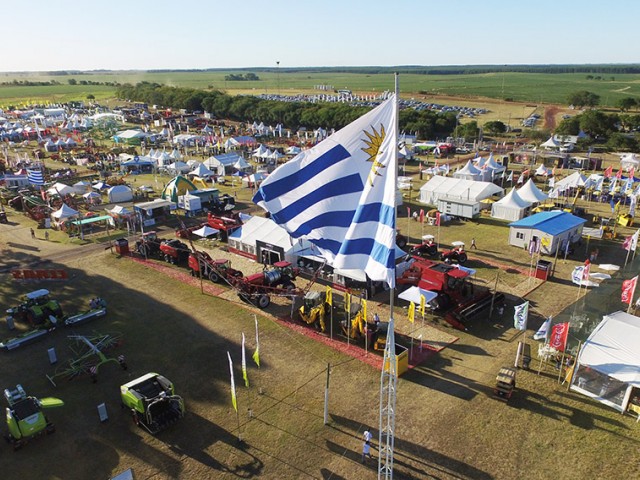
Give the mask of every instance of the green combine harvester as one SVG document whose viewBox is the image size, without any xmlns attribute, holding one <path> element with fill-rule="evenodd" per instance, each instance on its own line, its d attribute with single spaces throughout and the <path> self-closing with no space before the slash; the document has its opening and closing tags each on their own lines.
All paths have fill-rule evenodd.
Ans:
<svg viewBox="0 0 640 480">
<path fill-rule="evenodd" d="M 151 433 L 155 434 L 167 428 L 185 415 L 185 411 L 183 399 L 175 393 L 173 384 L 166 378 L 156 373 L 148 373 L 120 387 L 123 406 L 131 410 L 134 422 Z"/>
<path fill-rule="evenodd" d="M 42 410 L 45 409 L 63 406 L 65 402 L 56 398 L 47 398 L 39 399 L 27 395 L 21 385 L 18 384 L 14 390 L 4 389 L 4 395 L 9 405 L 6 409 L 6 417 L 8 433 L 5 437 L 9 443 L 13 444 L 14 450 L 19 449 L 30 440 L 42 434 L 49 434 L 54 432 L 55 428 L 45 415 Z"/>
</svg>

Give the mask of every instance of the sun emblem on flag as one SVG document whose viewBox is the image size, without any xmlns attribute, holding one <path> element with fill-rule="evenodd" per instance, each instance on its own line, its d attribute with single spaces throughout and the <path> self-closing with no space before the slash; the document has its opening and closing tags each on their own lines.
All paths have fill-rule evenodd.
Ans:
<svg viewBox="0 0 640 480">
<path fill-rule="evenodd" d="M 386 167 L 379 161 L 377 159 L 381 152 L 380 149 L 385 138 L 385 130 L 383 125 L 381 123 L 379 132 L 373 127 L 371 127 L 372 132 L 362 131 L 368 138 L 363 140 L 367 147 L 360 149 L 367 154 L 369 158 L 367 160 L 368 162 L 372 162 L 371 170 L 368 176 L 368 181 L 372 187 L 373 186 L 373 182 L 376 176 L 382 176 L 379 170 Z"/>
</svg>

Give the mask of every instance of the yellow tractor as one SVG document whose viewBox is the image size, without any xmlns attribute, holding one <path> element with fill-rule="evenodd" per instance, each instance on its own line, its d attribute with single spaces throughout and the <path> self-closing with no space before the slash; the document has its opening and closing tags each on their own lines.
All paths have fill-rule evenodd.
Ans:
<svg viewBox="0 0 640 480">
<path fill-rule="evenodd" d="M 341 327 L 345 335 L 348 335 L 351 339 L 364 338 L 367 332 L 367 323 L 359 304 L 351 304 L 351 323 L 350 327 L 348 326 L 349 322 L 346 317 L 341 323 Z"/>
<path fill-rule="evenodd" d="M 303 304 L 299 310 L 300 319 L 311 326 L 314 326 L 324 333 L 326 329 L 325 319 L 326 311 L 326 296 L 325 292 L 310 291 L 305 295 Z"/>
</svg>

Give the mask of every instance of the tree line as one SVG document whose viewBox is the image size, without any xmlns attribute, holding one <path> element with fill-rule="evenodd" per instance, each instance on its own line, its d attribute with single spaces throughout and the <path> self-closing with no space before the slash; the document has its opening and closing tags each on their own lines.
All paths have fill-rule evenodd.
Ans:
<svg viewBox="0 0 640 480">
<path fill-rule="evenodd" d="M 370 108 L 354 106 L 343 103 L 324 103 L 284 102 L 262 99 L 252 96 L 232 96 L 219 91 L 206 91 L 187 88 L 173 87 L 150 82 L 141 82 L 135 85 L 125 84 L 116 89 L 117 98 L 177 109 L 185 109 L 191 111 L 206 111 L 220 119 L 228 119 L 241 122 L 255 121 L 273 125 L 280 123 L 286 128 L 296 131 L 301 127 L 312 128 L 342 128 L 367 112 Z M 456 114 L 452 112 L 443 113 L 406 109 L 400 111 L 400 129 L 407 132 L 415 132 L 421 138 L 445 138 L 451 135 L 456 126 Z"/>
</svg>

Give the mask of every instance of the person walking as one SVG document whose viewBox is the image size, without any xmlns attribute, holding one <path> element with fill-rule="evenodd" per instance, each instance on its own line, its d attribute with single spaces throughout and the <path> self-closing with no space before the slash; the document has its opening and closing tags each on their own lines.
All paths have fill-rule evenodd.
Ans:
<svg viewBox="0 0 640 480">
<path fill-rule="evenodd" d="M 34 239 L 36 238 L 34 229 L 32 228 L 30 228 L 31 238 Z"/>
<path fill-rule="evenodd" d="M 473 239 L 472 237 L 471 242 L 470 248 L 476 249 L 477 251 L 476 241 L 474 237 Z"/>
<path fill-rule="evenodd" d="M 48 241 L 49 239 L 49 234 L 48 230 L 46 231 L 45 232 L 45 240 Z"/>
<path fill-rule="evenodd" d="M 370 442 L 364 441 L 363 443 L 362 462 L 363 463 L 365 463 L 366 456 L 370 459 L 373 459 L 372 454 L 371 456 L 370 449 L 371 447 Z"/>
</svg>

